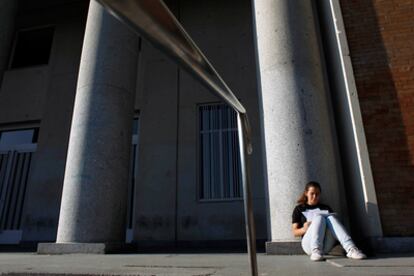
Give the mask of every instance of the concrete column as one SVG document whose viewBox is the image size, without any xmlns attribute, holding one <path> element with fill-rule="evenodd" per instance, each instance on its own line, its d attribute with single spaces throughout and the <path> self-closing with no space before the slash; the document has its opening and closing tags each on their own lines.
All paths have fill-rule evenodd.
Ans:
<svg viewBox="0 0 414 276">
<path fill-rule="evenodd" d="M 330 205 L 335 211 L 340 212 L 341 206 L 340 170 L 330 102 L 324 79 L 324 70 L 320 52 L 312 1 L 294 0 L 253 0 L 257 51 L 260 98 L 264 145 L 265 165 L 267 181 L 269 242 L 267 248 L 267 253 L 288 253 L 301 252 L 300 247 L 291 230 L 291 215 L 297 199 L 301 194 L 306 183 L 312 180 L 320 182 L 323 190 L 322 201 Z"/>
<path fill-rule="evenodd" d="M 38 247 L 39 253 L 104 253 L 111 250 L 112 246 L 124 242 L 128 176 L 130 164 L 130 154 L 132 134 L 132 125 L 137 67 L 138 37 L 120 22 L 106 12 L 96 1 L 92 0 L 90 4 L 82 54 L 70 136 L 56 244 L 43 244 Z"/>
<path fill-rule="evenodd" d="M 15 19 L 17 11 L 18 1 L 14 0 L 0 0 L 0 87 L 4 72 L 7 68 L 8 63 L 11 51 L 10 52 L 12 42 L 15 23 Z"/>
</svg>

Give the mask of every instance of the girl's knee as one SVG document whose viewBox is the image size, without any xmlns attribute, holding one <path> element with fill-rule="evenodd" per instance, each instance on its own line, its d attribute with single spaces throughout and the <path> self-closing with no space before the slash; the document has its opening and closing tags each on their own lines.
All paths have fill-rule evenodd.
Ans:
<svg viewBox="0 0 414 276">
<path fill-rule="evenodd" d="M 319 214 L 315 215 L 312 221 L 315 222 L 319 222 L 324 223 L 325 221 L 325 216 L 321 215 L 322 214 Z"/>
<path fill-rule="evenodd" d="M 325 218 L 330 221 L 334 221 L 338 223 L 340 223 L 340 220 L 334 215 L 330 215 Z"/>
</svg>

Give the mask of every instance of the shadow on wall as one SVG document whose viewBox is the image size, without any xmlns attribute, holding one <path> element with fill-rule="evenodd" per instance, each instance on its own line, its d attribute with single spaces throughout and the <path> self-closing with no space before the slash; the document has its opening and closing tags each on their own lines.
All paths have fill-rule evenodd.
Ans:
<svg viewBox="0 0 414 276">
<path fill-rule="evenodd" d="M 353 93 L 352 86 L 349 92 L 346 86 L 346 77 L 342 72 L 341 53 L 338 48 L 338 43 L 334 15 L 331 10 L 333 5 L 330 1 L 318 0 L 316 5 L 320 26 L 322 49 L 326 65 L 326 81 L 329 85 L 330 94 L 331 98 L 337 136 L 338 147 L 340 152 L 344 192 L 346 199 L 346 208 L 349 214 L 345 223 L 350 223 L 352 235 L 358 246 L 362 248 L 364 252 L 371 252 L 370 244 L 366 242 L 365 236 L 381 236 L 379 217 L 376 216 L 377 212 L 377 205 L 370 202 L 366 203 L 364 185 L 369 185 L 370 177 L 364 180 L 362 164 L 360 164 L 359 157 L 358 141 L 355 139 L 352 105 L 352 96 L 349 97 L 348 93 Z M 358 121 L 358 114 L 355 115 Z M 360 124 L 355 121 L 355 125 Z"/>
<path fill-rule="evenodd" d="M 412 117 L 414 93 L 409 91 L 409 85 L 413 86 L 412 68 L 407 60 L 412 62 L 414 56 L 408 45 L 404 48 L 405 41 L 413 41 L 413 35 L 408 32 L 404 33 L 404 28 L 409 22 L 408 15 L 399 16 L 400 12 L 411 7 L 385 2 L 364 0 L 366 1 L 340 1 L 345 25 L 361 110 L 373 175 L 383 229 L 384 236 L 414 236 L 414 220 L 408 218 L 414 217 L 414 188 L 414 150 L 413 141 L 409 142 L 406 137 L 413 136 L 414 126 Z M 347 173 L 343 175 L 347 183 Z M 352 192 L 347 197 L 351 198 Z"/>
<path fill-rule="evenodd" d="M 413 54 L 408 51 L 402 51 L 400 45 L 402 38 L 397 31 L 404 26 L 404 21 L 398 17 L 398 9 L 404 9 L 404 7 L 396 6 L 392 13 L 383 14 L 389 7 L 382 3 L 375 4 L 375 1 L 341 1 L 345 23 L 361 108 L 376 189 L 379 207 L 385 236 L 414 236 L 414 221 L 406 218 L 413 217 L 414 202 L 412 201 L 414 180 L 414 168 L 407 137 L 413 129 L 406 128 L 413 119 L 407 116 L 414 109 L 404 100 L 409 99 L 409 95 L 404 95 L 409 90 L 403 86 L 401 82 L 408 82 L 410 72 L 404 70 L 404 64 L 407 57 L 413 59 Z M 363 19 L 364 28 L 361 28 L 361 19 Z M 414 82 L 414 78 L 411 77 L 411 83 Z"/>
<path fill-rule="evenodd" d="M 332 110 L 330 97 L 328 93 L 329 88 L 324 79 L 325 70 L 320 48 L 319 36 L 316 21 L 316 15 L 310 13 L 308 9 L 314 9 L 313 3 L 305 1 L 299 3 L 291 1 L 286 3 L 286 19 L 288 27 L 289 45 L 292 53 L 291 57 L 287 56 L 285 62 L 286 66 L 291 66 L 295 85 L 294 89 L 298 114 L 300 118 L 299 137 L 301 137 L 304 151 L 305 168 L 304 168 L 306 180 L 301 186 L 312 180 L 320 182 L 323 191 L 322 196 L 322 202 L 328 204 L 343 217 L 346 217 L 340 166 L 334 124 L 332 118 Z M 305 18 L 298 23 L 298 16 Z M 313 25 L 306 25 L 313 21 Z"/>
</svg>

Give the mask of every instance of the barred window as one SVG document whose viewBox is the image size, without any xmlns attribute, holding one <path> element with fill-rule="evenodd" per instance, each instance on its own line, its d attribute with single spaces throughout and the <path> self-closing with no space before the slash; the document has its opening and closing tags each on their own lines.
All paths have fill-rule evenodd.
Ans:
<svg viewBox="0 0 414 276">
<path fill-rule="evenodd" d="M 200 157 L 199 161 L 200 193 L 200 199 L 227 199 L 242 198 L 241 168 L 239 154 L 239 146 L 237 130 L 237 113 L 225 104 L 211 104 L 199 106 L 199 145 Z"/>
<path fill-rule="evenodd" d="M 36 148 L 38 133 L 39 128 L 32 128 L 30 129 L 0 130 L 0 243 L 4 243 L 8 244 L 19 243 L 21 238 L 21 227 L 23 210 L 26 191 L 28 180 L 33 158 Z"/>
</svg>

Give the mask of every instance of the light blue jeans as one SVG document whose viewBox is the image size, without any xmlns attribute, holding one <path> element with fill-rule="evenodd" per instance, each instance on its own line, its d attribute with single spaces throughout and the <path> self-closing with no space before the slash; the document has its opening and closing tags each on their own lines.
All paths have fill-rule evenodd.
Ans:
<svg viewBox="0 0 414 276">
<path fill-rule="evenodd" d="M 347 253 L 352 247 L 355 247 L 355 245 L 351 238 L 348 234 L 344 227 L 334 215 L 316 215 L 313 219 L 308 229 L 302 239 L 302 247 L 306 254 L 310 255 L 315 250 L 320 250 L 325 254 L 329 252 L 334 246 L 336 241 L 338 240 Z"/>
</svg>

